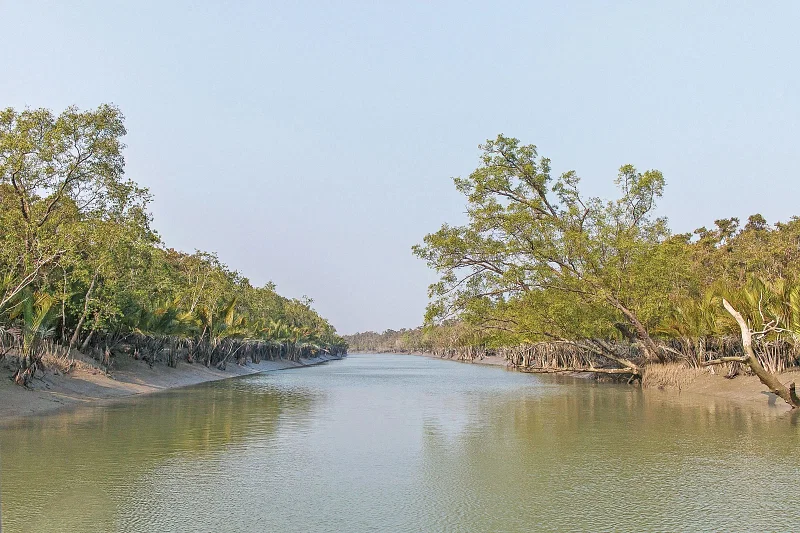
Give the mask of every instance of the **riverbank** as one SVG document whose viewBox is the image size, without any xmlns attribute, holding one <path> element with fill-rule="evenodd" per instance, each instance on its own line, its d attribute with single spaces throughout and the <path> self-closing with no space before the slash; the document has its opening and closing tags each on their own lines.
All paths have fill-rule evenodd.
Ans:
<svg viewBox="0 0 800 533">
<path fill-rule="evenodd" d="M 685 405 L 705 405 L 711 407 L 717 407 L 722 403 L 730 406 L 756 410 L 768 415 L 779 415 L 792 411 L 789 406 L 765 387 L 756 376 L 741 374 L 732 379 L 728 379 L 718 366 L 698 369 L 665 365 L 650 371 L 658 377 L 648 379 L 645 371 L 645 393 L 672 403 L 676 402 Z M 507 362 L 503 357 L 489 356 L 471 361 L 457 360 L 426 353 L 406 353 L 406 354 L 469 364 L 507 367 Z M 800 370 L 781 373 L 778 377 L 786 384 L 793 382 L 800 383 Z M 544 379 L 563 380 L 564 376 L 536 374 Z M 590 373 L 581 376 L 591 377 Z"/>
<path fill-rule="evenodd" d="M 765 414 L 774 415 L 793 411 L 785 402 L 767 389 L 755 375 L 739 375 L 732 379 L 728 379 L 718 367 L 713 375 L 707 367 L 706 369 L 684 369 L 687 375 L 687 381 L 680 385 L 669 385 L 661 387 L 645 387 L 645 391 L 653 395 L 657 395 L 670 401 L 678 401 L 683 404 L 700 404 L 704 403 L 717 405 L 721 402 L 734 406 L 761 411 Z M 779 374 L 778 378 L 787 385 L 792 382 L 800 382 L 800 371 L 792 371 Z"/>
<path fill-rule="evenodd" d="M 381 353 L 389 353 L 397 355 L 407 355 L 420 356 L 434 359 L 438 359 L 469 364 L 477 364 L 489 366 L 508 366 L 506 359 L 496 356 L 487 356 L 482 359 L 477 359 L 470 361 L 464 361 L 440 356 L 429 353 L 415 352 L 378 352 Z M 354 351 L 349 354 L 366 354 L 375 353 L 377 352 L 361 351 Z"/>
<path fill-rule="evenodd" d="M 341 358 L 324 355 L 316 358 L 301 359 L 299 363 L 287 360 L 263 361 L 242 366 L 231 363 L 223 370 L 198 364 L 179 363 L 177 368 L 172 368 L 163 363 L 156 363 L 152 367 L 144 361 L 122 358 L 115 360 L 113 371 L 108 375 L 90 361 L 83 361 L 67 375 L 49 371 L 33 380 L 30 389 L 16 385 L 9 379 L 0 379 L 0 425 L 16 418 L 49 413 L 61 409 L 103 401 L 117 399 L 240 376 L 314 365 Z M 3 374 L 11 375 L 11 368 L 6 361 L 0 368 Z"/>
</svg>

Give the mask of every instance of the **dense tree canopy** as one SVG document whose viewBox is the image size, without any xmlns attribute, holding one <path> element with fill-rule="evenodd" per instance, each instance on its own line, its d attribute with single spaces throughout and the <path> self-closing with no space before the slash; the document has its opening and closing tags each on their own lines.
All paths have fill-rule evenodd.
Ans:
<svg viewBox="0 0 800 533">
<path fill-rule="evenodd" d="M 352 344 L 409 345 L 425 349 L 436 328 L 452 332 L 456 323 L 461 329 L 449 348 L 479 345 L 488 351 L 545 342 L 568 347 L 581 357 L 537 361 L 569 369 L 622 370 L 641 375 L 641 365 L 680 358 L 701 365 L 727 350 L 741 351 L 741 344 L 730 346 L 720 339 L 738 332 L 738 324 L 721 304 L 726 297 L 754 329 L 756 341 L 779 344 L 782 363 L 768 363 L 774 369 L 794 363 L 800 330 L 800 290 L 799 285 L 800 223 L 797 218 L 770 226 L 760 214 L 752 215 L 743 228 L 737 218 L 717 220 L 712 229 L 701 228 L 690 234 L 671 234 L 665 219 L 655 215 L 656 203 L 664 191 L 665 179 L 659 170 L 639 171 L 631 165 L 622 165 L 616 178 L 620 196 L 613 200 L 583 196 L 577 172 L 571 171 L 553 177 L 549 159 L 539 156 L 536 147 L 502 135 L 483 144 L 479 167 L 466 178 L 454 178 L 456 188 L 466 196 L 468 220 L 464 226 L 447 225 L 425 237 L 423 244 L 414 247 L 414 252 L 440 274 L 440 280 L 430 287 L 431 302 L 426 315 L 427 328 L 416 333 L 361 334 L 348 338 Z"/>
<path fill-rule="evenodd" d="M 150 223 L 148 191 L 125 178 L 122 136 L 126 135 L 122 113 L 115 106 L 105 105 L 89 111 L 69 108 L 57 116 L 44 109 L 17 111 L 12 109 L 0 110 L 0 333 L 26 339 L 21 370 L 36 366 L 35 343 L 47 339 L 86 351 L 99 343 L 105 347 L 128 335 L 184 339 L 193 346 L 206 346 L 206 363 L 218 362 L 221 342 L 228 340 L 227 353 L 233 353 L 231 341 L 243 342 L 258 341 L 280 344 L 285 352 L 296 354 L 327 350 L 342 351 L 346 347 L 331 325 L 311 308 L 311 300 L 291 300 L 278 295 L 273 284 L 255 288 L 241 273 L 231 270 L 211 252 L 186 253 L 164 247 Z"/>
<path fill-rule="evenodd" d="M 432 287 L 433 303 L 429 310 L 429 320 L 459 312 L 492 326 L 523 333 L 530 338 L 559 338 L 590 335 L 592 331 L 584 331 L 590 320 L 602 330 L 615 325 L 638 339 L 647 358 L 656 361 L 662 357 L 651 339 L 647 326 L 666 304 L 656 295 L 664 293 L 671 284 L 681 283 L 680 269 L 674 267 L 676 255 L 667 250 L 669 233 L 664 219 L 651 217 L 665 182 L 659 171 L 639 172 L 630 165 L 623 166 L 616 181 L 622 193 L 616 201 L 582 197 L 576 172 L 567 172 L 553 180 L 548 159 L 539 156 L 535 147 L 501 135 L 482 146 L 481 166 L 467 178 L 455 178 L 456 188 L 467 196 L 469 223 L 461 227 L 446 226 L 425 238 L 425 244 L 413 250 L 443 275 L 440 282 Z M 526 311 L 522 317 L 518 311 L 521 305 Z M 573 320 L 578 315 L 589 320 Z"/>
</svg>

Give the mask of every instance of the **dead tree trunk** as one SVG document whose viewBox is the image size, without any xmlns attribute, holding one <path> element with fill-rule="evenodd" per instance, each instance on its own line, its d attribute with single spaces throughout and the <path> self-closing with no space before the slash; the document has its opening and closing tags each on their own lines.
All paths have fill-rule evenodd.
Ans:
<svg viewBox="0 0 800 533">
<path fill-rule="evenodd" d="M 747 323 L 741 314 L 733 308 L 727 300 L 723 299 L 723 304 L 728 313 L 735 319 L 741 331 L 742 344 L 745 352 L 744 357 L 723 357 L 703 363 L 704 366 L 734 362 L 740 362 L 748 365 L 753 372 L 759 379 L 761 383 L 768 387 L 770 391 L 780 397 L 792 408 L 800 407 L 800 400 L 796 394 L 794 381 L 787 387 L 773 374 L 765 369 L 756 355 L 752 345 L 752 333 Z"/>
</svg>

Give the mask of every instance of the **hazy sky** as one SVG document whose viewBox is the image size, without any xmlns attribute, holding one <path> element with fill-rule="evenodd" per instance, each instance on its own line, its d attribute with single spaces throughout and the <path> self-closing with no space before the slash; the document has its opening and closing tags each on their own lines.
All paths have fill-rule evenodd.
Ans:
<svg viewBox="0 0 800 533">
<path fill-rule="evenodd" d="M 126 116 L 127 175 L 152 190 L 155 225 L 168 247 L 217 251 L 223 261 L 259 284 L 272 280 L 284 296 L 311 295 L 318 310 L 342 332 L 418 326 L 427 301 L 426 286 L 436 278 L 409 248 L 446 221 L 463 221 L 464 203 L 449 178 L 469 173 L 477 165 L 478 143 L 501 132 L 537 145 L 556 171 L 577 170 L 589 192 L 610 196 L 617 168 L 626 163 L 663 170 L 668 184 L 660 210 L 678 232 L 712 224 L 715 218 L 763 213 L 772 223 L 800 213 L 798 126 L 800 100 L 800 2 L 591 2 L 247 2 L 115 1 L 49 2 L 0 0 L 0 107 L 94 107 L 106 101 L 119 105 Z"/>
</svg>

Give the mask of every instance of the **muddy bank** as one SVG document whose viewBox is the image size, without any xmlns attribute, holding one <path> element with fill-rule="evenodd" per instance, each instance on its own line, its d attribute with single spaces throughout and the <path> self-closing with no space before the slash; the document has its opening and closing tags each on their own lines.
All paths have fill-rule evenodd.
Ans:
<svg viewBox="0 0 800 533">
<path fill-rule="evenodd" d="M 6 361 L 0 363 L 0 370 L 4 376 L 0 381 L 0 424 L 21 417 L 49 413 L 59 409 L 126 397 L 239 376 L 318 364 L 341 358 L 330 356 L 322 356 L 295 362 L 286 360 L 262 361 L 258 364 L 250 363 L 244 366 L 228 364 L 226 370 L 208 368 L 201 364 L 178 363 L 177 368 L 172 368 L 163 363 L 157 363 L 151 367 L 145 361 L 122 358 L 115 360 L 115 369 L 108 375 L 99 368 L 85 362 L 67 375 L 49 371 L 33 380 L 29 389 L 16 385 L 10 380 L 11 370 Z"/>
<path fill-rule="evenodd" d="M 490 366 L 498 366 L 507 367 L 509 362 L 505 358 L 497 356 L 486 356 L 482 358 L 477 358 L 473 360 L 462 360 L 438 356 L 431 354 L 415 353 L 411 354 L 436 359 L 446 360 L 470 364 L 474 364 Z"/>
<path fill-rule="evenodd" d="M 739 375 L 732 379 L 727 379 L 718 368 L 716 374 L 711 374 L 707 368 L 694 373 L 688 382 L 678 387 L 674 386 L 661 388 L 651 387 L 645 387 L 645 393 L 659 396 L 671 401 L 679 401 L 685 404 L 719 403 L 723 401 L 728 405 L 750 409 L 755 409 L 770 415 L 787 413 L 793 411 L 782 399 L 773 394 L 753 375 Z M 800 370 L 778 374 L 778 378 L 784 383 L 800 382 Z"/>
<path fill-rule="evenodd" d="M 669 379 L 651 380 L 650 385 L 646 376 L 643 392 L 668 402 L 689 405 L 719 406 L 723 405 L 756 410 L 769 415 L 779 415 L 793 411 L 786 403 L 768 390 L 755 375 L 741 374 L 732 379 L 725 378 L 725 373 L 718 368 L 709 367 L 702 369 L 683 368 L 678 370 L 667 367 L 663 373 L 670 374 Z M 471 361 L 464 361 L 420 353 L 407 354 L 470 364 L 507 367 L 507 360 L 497 356 L 489 356 Z M 800 384 L 800 370 L 781 373 L 778 378 L 787 385 L 793 381 Z M 590 374 L 563 376 L 538 374 L 544 379 L 561 380 L 577 377 L 592 378 Z"/>
<path fill-rule="evenodd" d="M 466 360 L 462 360 L 435 355 L 430 353 L 414 352 L 380 352 L 383 353 L 389 353 L 399 355 L 411 355 L 457 362 L 468 364 L 477 364 L 489 366 L 508 366 L 508 362 L 505 358 L 497 356 L 486 356 L 482 359 Z M 361 351 L 348 352 L 354 354 L 366 354 L 375 353 L 377 352 Z"/>
</svg>

